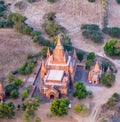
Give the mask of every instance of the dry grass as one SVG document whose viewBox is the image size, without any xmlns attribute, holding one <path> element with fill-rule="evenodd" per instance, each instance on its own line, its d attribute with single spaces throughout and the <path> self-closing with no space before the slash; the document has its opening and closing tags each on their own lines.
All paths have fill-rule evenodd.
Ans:
<svg viewBox="0 0 120 122">
<path fill-rule="evenodd" d="M 26 54 L 28 54 L 30 52 L 35 52 L 37 51 L 37 47 L 33 44 L 31 39 L 29 38 L 31 37 L 25 36 L 23 35 L 18 33 L 11 29 L 0 29 L 0 77 L 6 77 L 10 71 L 14 70 L 19 67 L 19 66 L 25 62 L 26 58 Z"/>
</svg>

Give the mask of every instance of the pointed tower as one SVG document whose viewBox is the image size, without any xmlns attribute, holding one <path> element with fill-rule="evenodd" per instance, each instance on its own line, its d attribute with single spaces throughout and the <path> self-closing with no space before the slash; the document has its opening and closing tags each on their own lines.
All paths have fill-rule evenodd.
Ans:
<svg viewBox="0 0 120 122">
<path fill-rule="evenodd" d="M 50 57 L 50 51 L 48 46 L 47 57 Z"/>
<path fill-rule="evenodd" d="M 73 66 L 71 61 L 70 63 L 70 73 L 74 72 L 73 71 Z"/>
<path fill-rule="evenodd" d="M 3 89 L 2 83 L 0 81 L 0 102 L 2 102 L 4 98 L 5 95 Z"/>
<path fill-rule="evenodd" d="M 53 59 L 54 59 L 53 63 L 57 63 L 61 64 L 61 63 L 65 64 L 66 63 L 66 59 L 65 61 L 66 56 L 64 52 L 64 49 L 61 43 L 60 38 L 60 34 L 58 37 L 58 41 L 56 46 L 53 52 Z"/>
<path fill-rule="evenodd" d="M 111 73 L 110 66 L 108 66 L 108 68 L 106 72 L 109 73 Z"/>
<path fill-rule="evenodd" d="M 94 67 L 94 71 L 99 71 L 100 69 L 98 61 L 96 61 L 96 63 Z"/>
<path fill-rule="evenodd" d="M 46 73 L 46 69 L 44 61 L 42 61 L 41 72 L 41 78 L 43 78 L 44 77 Z"/>
<path fill-rule="evenodd" d="M 77 59 L 76 51 L 74 47 L 73 58 L 76 59 Z"/>
</svg>

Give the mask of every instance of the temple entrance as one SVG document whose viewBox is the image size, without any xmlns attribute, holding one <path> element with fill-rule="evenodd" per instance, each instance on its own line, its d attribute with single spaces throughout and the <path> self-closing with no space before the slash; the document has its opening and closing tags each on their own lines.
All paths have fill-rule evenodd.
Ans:
<svg viewBox="0 0 120 122">
<path fill-rule="evenodd" d="M 50 96 L 50 100 L 53 100 L 54 99 L 54 95 L 52 93 Z"/>
<path fill-rule="evenodd" d="M 94 81 L 94 84 L 96 84 L 96 81 Z"/>
</svg>

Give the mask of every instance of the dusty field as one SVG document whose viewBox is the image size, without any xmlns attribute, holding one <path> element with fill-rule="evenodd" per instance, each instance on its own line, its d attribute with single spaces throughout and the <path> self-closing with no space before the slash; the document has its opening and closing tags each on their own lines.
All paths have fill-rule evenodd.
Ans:
<svg viewBox="0 0 120 122">
<path fill-rule="evenodd" d="M 82 24 L 91 23 L 98 24 L 101 28 L 102 20 L 102 12 L 101 1 L 98 0 L 96 3 L 91 3 L 85 0 L 86 1 L 80 0 L 74 0 L 76 1 L 70 0 L 60 0 L 57 2 L 53 4 L 50 3 L 46 1 L 41 0 L 40 2 L 32 3 L 34 4 L 25 3 L 25 8 L 20 10 L 14 7 L 15 1 L 15 0 L 4 0 L 7 2 L 11 2 L 12 4 L 12 5 L 10 9 L 14 12 L 18 12 L 22 14 L 27 17 L 27 21 L 26 22 L 31 26 L 37 29 L 41 29 L 41 25 L 44 23 L 43 16 L 46 13 L 51 11 L 56 12 L 57 19 L 56 17 L 57 22 L 64 26 L 68 31 L 68 33 L 71 38 L 73 46 L 78 48 L 83 49 L 87 51 L 94 51 L 98 52 L 102 51 L 102 48 L 103 44 L 97 45 L 99 44 L 95 44 L 89 40 L 86 39 L 82 37 L 81 33 L 80 28 Z M 17 1 L 19 0 L 16 0 Z"/>
<path fill-rule="evenodd" d="M 107 26 L 114 27 L 120 27 L 120 5 L 118 4 L 117 4 L 116 0 L 108 0 L 108 4 L 109 2 L 108 7 L 109 7 L 108 10 L 109 8 L 108 20 L 109 22 L 108 23 L 109 25 Z"/>
<path fill-rule="evenodd" d="M 27 36 L 23 36 L 23 35 L 18 33 L 13 30 L 9 29 L 0 29 L 0 77 L 6 77 L 9 72 L 16 69 L 17 68 L 22 64 L 25 62 L 26 58 L 26 54 L 28 54 L 30 52 L 35 52 L 39 51 L 37 47 L 33 44 L 31 39 Z"/>
</svg>

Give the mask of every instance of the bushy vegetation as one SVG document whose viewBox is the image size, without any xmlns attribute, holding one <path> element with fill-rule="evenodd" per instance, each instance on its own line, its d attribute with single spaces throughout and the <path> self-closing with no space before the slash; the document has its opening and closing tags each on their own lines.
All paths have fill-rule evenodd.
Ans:
<svg viewBox="0 0 120 122">
<path fill-rule="evenodd" d="M 74 89 L 73 96 L 78 98 L 79 99 L 87 98 L 85 97 L 89 94 L 88 93 L 84 84 L 83 83 L 78 81 L 78 83 L 77 81 L 74 85 Z"/>
<path fill-rule="evenodd" d="M 55 19 L 56 16 L 54 12 L 50 12 L 48 13 L 47 13 L 44 15 L 45 23 L 43 26 L 45 30 L 48 35 L 53 37 L 54 36 L 59 35 L 57 34 L 61 33 L 65 31 L 64 27 L 63 27 L 56 22 Z"/>
<path fill-rule="evenodd" d="M 47 0 L 47 1 L 52 3 L 56 2 L 56 0 Z"/>
<path fill-rule="evenodd" d="M 18 73 L 26 75 L 26 74 L 30 74 L 36 65 L 37 62 L 34 60 L 30 60 L 28 61 L 18 69 Z"/>
<path fill-rule="evenodd" d="M 116 0 L 117 3 L 120 4 L 120 0 Z"/>
<path fill-rule="evenodd" d="M 85 64 L 85 68 L 88 70 L 90 70 L 91 67 L 96 57 L 94 52 L 90 52 L 89 54 L 88 52 L 87 59 L 87 60 Z"/>
<path fill-rule="evenodd" d="M 4 1 L 2 0 L 0 0 L 0 17 L 5 17 L 5 12 L 7 8 L 5 5 Z"/>
<path fill-rule="evenodd" d="M 104 72 L 106 72 L 109 66 L 110 67 L 111 67 L 110 63 L 107 61 L 103 61 L 105 62 L 102 62 L 101 66 Z"/>
<path fill-rule="evenodd" d="M 14 112 L 15 108 L 15 107 L 13 103 L 11 102 L 3 102 L 5 103 L 0 103 L 0 118 L 13 118 L 15 114 L 15 110 Z"/>
<path fill-rule="evenodd" d="M 22 92 L 22 98 L 23 100 L 27 98 L 28 94 L 28 89 L 24 89 Z"/>
<path fill-rule="evenodd" d="M 101 83 L 107 87 L 111 87 L 112 85 L 115 81 L 115 75 L 111 73 L 103 73 L 101 79 Z"/>
<path fill-rule="evenodd" d="M 87 38 L 88 38 L 97 43 L 101 42 L 103 38 L 101 33 L 100 30 L 99 26 L 98 25 L 90 24 L 84 24 L 86 25 L 82 25 L 81 29 L 82 31 L 82 35 Z"/>
<path fill-rule="evenodd" d="M 74 108 L 75 112 L 80 113 L 82 115 L 86 115 L 87 114 L 89 109 L 88 108 L 86 105 L 82 104 L 78 104 L 74 106 Z"/>
<path fill-rule="evenodd" d="M 51 114 L 57 116 L 62 116 L 67 114 L 68 112 L 68 107 L 70 102 L 69 99 L 65 99 L 63 98 L 61 99 L 57 99 L 52 102 L 50 108 Z"/>
<path fill-rule="evenodd" d="M 87 60 L 91 60 L 94 61 L 96 57 L 94 52 L 90 52 L 89 54 L 88 52 L 87 59 Z"/>
<path fill-rule="evenodd" d="M 104 51 L 110 56 L 116 56 L 120 57 L 120 41 L 116 40 L 110 40 L 107 42 L 106 43 L 104 47 Z"/>
<path fill-rule="evenodd" d="M 13 94 L 18 94 L 19 96 L 18 91 L 18 89 L 15 84 L 7 84 L 9 85 L 5 86 L 4 90 L 5 88 L 5 94 L 7 97 L 14 98 L 14 95 Z M 17 93 L 15 93 L 15 92 L 16 92 Z"/>
<path fill-rule="evenodd" d="M 23 106 L 24 113 L 23 114 L 23 118 L 26 122 L 30 122 L 34 116 L 35 115 L 35 111 L 38 109 L 40 100 L 39 98 L 35 98 L 33 99 L 29 99 L 24 101 Z"/>
<path fill-rule="evenodd" d="M 82 61 L 84 56 L 84 52 L 80 51 L 77 51 L 77 57 L 79 61 Z"/>
<path fill-rule="evenodd" d="M 95 2 L 97 0 L 87 0 L 90 2 Z"/>
<path fill-rule="evenodd" d="M 112 27 L 108 28 L 109 27 L 103 29 L 104 34 L 105 33 L 108 34 L 112 37 L 120 38 L 120 28 L 116 27 Z"/>
</svg>

